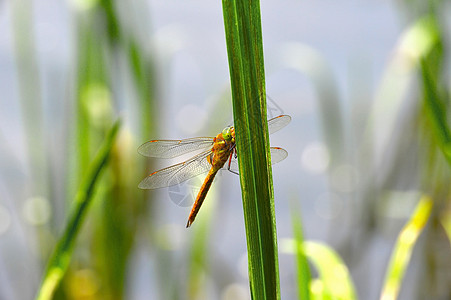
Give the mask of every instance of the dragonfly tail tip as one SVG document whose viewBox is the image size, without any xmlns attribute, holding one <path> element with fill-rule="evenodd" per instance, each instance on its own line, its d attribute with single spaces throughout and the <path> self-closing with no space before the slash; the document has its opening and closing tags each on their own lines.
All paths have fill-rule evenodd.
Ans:
<svg viewBox="0 0 451 300">
<path fill-rule="evenodd" d="M 188 219 L 188 221 L 186 225 L 186 228 L 189 228 L 190 227 L 192 223 L 190 219 Z"/>
</svg>

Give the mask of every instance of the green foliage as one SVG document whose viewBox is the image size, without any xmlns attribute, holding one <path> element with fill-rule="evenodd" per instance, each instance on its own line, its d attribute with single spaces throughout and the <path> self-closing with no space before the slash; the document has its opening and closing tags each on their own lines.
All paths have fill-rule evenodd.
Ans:
<svg viewBox="0 0 451 300">
<path fill-rule="evenodd" d="M 438 145 L 447 161 L 451 166 L 451 133 L 447 122 L 446 103 L 440 99 L 439 92 L 436 84 L 430 73 L 429 67 L 425 60 L 421 60 L 421 71 L 423 82 L 423 86 L 425 106 L 428 113 L 428 116 L 433 128 L 435 137 Z"/>
<path fill-rule="evenodd" d="M 424 168 L 422 176 L 423 181 L 419 189 L 423 192 L 432 193 L 437 205 L 432 205 L 432 200 L 426 196 L 422 198 L 410 220 L 398 237 L 391 259 L 381 299 L 396 299 L 400 289 L 405 272 L 410 262 L 412 251 L 429 217 L 438 219 L 450 238 L 449 208 L 441 211 L 436 207 L 449 207 L 449 170 L 443 162 L 434 156 L 438 149 L 449 164 L 451 155 L 450 140 L 451 135 L 448 123 L 449 98 L 446 92 L 450 87 L 443 86 L 443 50 L 440 24 L 436 16 L 428 14 L 417 19 L 401 36 L 395 52 L 395 56 L 389 64 L 367 122 L 367 127 L 363 134 L 364 162 L 366 167 L 374 146 L 373 133 L 377 132 L 382 138 L 384 147 L 394 148 L 394 144 L 389 142 L 401 114 L 406 95 L 412 87 L 412 79 L 419 69 L 421 73 L 422 95 L 419 104 L 419 118 L 420 132 L 424 129 L 425 135 L 417 146 L 420 150 L 418 157 L 420 166 Z M 305 242 L 303 248 L 299 244 L 302 234 L 299 218 L 294 218 L 299 223 L 295 232 L 296 246 L 291 246 L 290 254 L 297 249 L 298 271 L 298 288 L 303 291 L 308 281 L 299 276 L 305 269 L 302 255 L 307 255 L 318 271 L 320 277 L 311 281 L 311 299 L 356 299 L 351 277 L 338 255 L 329 249 Z M 384 185 L 378 186 L 371 182 L 371 176 L 368 185 L 363 187 L 375 201 L 381 200 L 375 193 L 387 187 Z M 337 270 L 344 270 L 347 275 L 340 278 L 346 278 L 344 282 L 337 278 L 333 278 L 332 265 L 338 264 Z M 308 53 L 314 58 L 319 61 L 312 53 L 298 46 L 297 53 Z M 433 267 L 434 261 L 425 263 L 429 272 L 434 272 Z M 395 162 L 392 171 L 397 177 L 400 173 Z M 392 189 L 390 181 L 391 175 L 387 175 L 387 186 Z M 434 260 L 440 259 L 437 254 L 430 253 Z M 330 142 L 326 141 L 331 150 L 336 151 Z M 332 128 L 328 126 L 324 129 L 330 133 Z M 303 70 L 304 66 L 297 63 L 296 66 Z M 327 76 L 323 77 L 316 80 L 328 80 Z M 299 299 L 304 299 L 309 296 L 303 294 Z M 427 282 L 431 276 L 424 275 Z M 362 168 L 368 174 L 368 168 Z M 377 120 L 384 120 L 384 122 L 374 122 Z M 424 295 L 430 295 L 425 290 Z"/>
<path fill-rule="evenodd" d="M 296 255 L 298 263 L 298 277 L 299 299 L 333 299 L 352 300 L 357 299 L 353 282 L 349 271 L 347 267 L 340 257 L 331 247 L 319 242 L 311 241 L 302 241 L 297 237 L 294 239 L 287 239 L 283 241 L 282 248 L 283 252 Z M 307 259 L 311 262 L 312 266 L 317 270 L 318 278 L 311 278 L 309 267 L 307 263 Z M 294 220 L 300 221 L 299 217 L 294 217 Z M 299 233 L 294 234 L 299 236 Z"/>
<path fill-rule="evenodd" d="M 76 152 L 77 160 L 70 171 L 83 172 L 92 156 L 92 150 L 99 142 L 116 111 L 114 90 L 116 91 L 114 78 L 126 78 L 130 75 L 137 97 L 130 99 L 120 99 L 121 106 L 129 103 L 137 110 L 136 124 L 128 123 L 121 137 L 120 147 L 116 148 L 113 153 L 114 159 L 111 164 L 111 172 L 102 194 L 107 200 L 94 211 L 93 233 L 89 236 L 92 246 L 89 269 L 93 268 L 102 284 L 98 293 L 105 299 L 123 299 L 127 265 L 139 223 L 146 224 L 143 220 L 149 210 L 148 193 L 136 189 L 135 179 L 144 176 L 147 162 L 135 152 L 135 140 L 147 140 L 153 132 L 155 122 L 153 118 L 154 88 L 151 65 L 149 61 L 148 53 L 144 53 L 142 46 L 137 42 L 134 34 L 128 31 L 118 13 L 116 1 L 104 0 L 98 2 L 90 9 L 77 16 L 79 42 L 77 82 L 78 86 L 77 117 L 77 148 Z M 119 61 L 123 58 L 128 63 L 126 72 L 122 72 L 110 61 Z M 130 125 L 138 127 L 141 135 L 130 132 Z"/>
<path fill-rule="evenodd" d="M 393 300 L 397 299 L 403 278 L 409 263 L 413 249 L 419 236 L 428 220 L 432 211 L 433 203 L 432 199 L 424 195 L 420 200 L 416 208 L 409 221 L 402 230 L 396 242 L 394 250 L 392 254 L 385 281 L 381 296 L 381 299 L 386 300 Z"/>
<path fill-rule="evenodd" d="M 294 243 L 285 244 L 284 251 L 295 254 L 298 262 L 298 277 L 299 299 L 347 299 L 345 300 L 357 299 L 354 286 L 349 271 L 337 253 L 329 247 L 320 243 L 302 240 L 302 230 L 299 216 L 293 215 L 295 238 Z M 405 272 L 409 264 L 413 249 L 432 212 L 433 202 L 430 197 L 423 196 L 420 200 L 408 223 L 405 226 L 399 235 L 391 258 L 382 292 L 381 299 L 388 300 L 397 298 Z M 318 269 L 319 278 L 311 280 L 308 266 L 305 260 L 307 258 L 310 260 L 317 271 Z"/>
<path fill-rule="evenodd" d="M 295 244 L 294 255 L 295 253 L 297 264 L 297 275 L 298 293 L 299 299 L 308 300 L 312 299 L 310 289 L 311 279 L 311 275 L 310 270 L 305 252 L 304 246 L 303 230 L 302 226 L 301 217 L 298 209 L 292 208 L 292 217 L 293 229 Z"/>
<path fill-rule="evenodd" d="M 67 270 L 70 262 L 73 250 L 78 233 L 83 223 L 95 191 L 95 187 L 101 173 L 107 165 L 116 136 L 120 126 L 119 120 L 112 128 L 105 139 L 105 141 L 92 162 L 82 183 L 77 193 L 71 209 L 69 215 L 62 237 L 60 238 L 50 259 L 39 291 L 36 299 L 43 300 L 51 299 L 54 292 Z"/>
<path fill-rule="evenodd" d="M 240 155 L 239 160 L 240 176 L 248 250 L 249 276 L 252 299 L 280 299 L 276 232 L 271 168 L 270 163 L 269 141 L 266 112 L 266 99 L 261 25 L 259 1 L 223 0 L 223 11 L 233 100 L 234 122 L 236 131 L 237 151 Z"/>
<path fill-rule="evenodd" d="M 352 300 L 356 299 L 355 289 L 348 269 L 337 253 L 330 247 L 321 243 L 309 241 L 304 243 L 303 247 L 306 256 L 313 264 L 318 271 L 319 275 L 319 278 L 311 283 L 310 288 L 313 299 L 327 299 Z"/>
</svg>

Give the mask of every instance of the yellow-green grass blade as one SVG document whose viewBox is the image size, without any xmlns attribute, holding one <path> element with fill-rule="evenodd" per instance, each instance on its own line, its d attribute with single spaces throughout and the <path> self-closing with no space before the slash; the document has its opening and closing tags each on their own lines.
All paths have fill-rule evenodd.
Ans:
<svg viewBox="0 0 451 300">
<path fill-rule="evenodd" d="M 326 299 L 349 300 L 357 299 L 354 286 L 349 271 L 337 253 L 331 248 L 318 242 L 306 241 L 304 244 L 304 251 L 306 256 L 313 264 L 318 271 L 320 279 L 310 286 L 312 295 L 314 295 L 314 299 Z"/>
<path fill-rule="evenodd" d="M 112 148 L 118 131 L 120 126 L 120 121 L 117 121 L 109 132 L 104 142 L 88 169 L 86 176 L 82 182 L 74 201 L 72 209 L 70 211 L 68 220 L 62 236 L 59 240 L 53 253 L 50 259 L 41 285 L 37 295 L 36 299 L 43 300 L 52 299 L 53 294 L 68 268 L 76 239 L 79 231 L 82 225 L 94 193 L 96 184 L 102 171 L 107 165 L 110 154 Z"/>
<path fill-rule="evenodd" d="M 313 267 L 317 270 L 319 277 L 314 279 L 309 277 L 309 299 L 323 299 L 352 300 L 357 299 L 354 285 L 348 269 L 338 254 L 333 249 L 326 245 L 319 242 L 311 241 L 304 241 L 300 245 L 298 239 L 283 239 L 281 248 L 284 253 L 297 254 L 301 248 L 306 258 L 312 263 Z"/>
<path fill-rule="evenodd" d="M 420 200 L 416 208 L 409 221 L 402 230 L 397 239 L 394 250 L 392 254 L 387 272 L 383 289 L 381 295 L 381 300 L 395 300 L 397 298 L 404 275 L 410 260 L 413 248 L 419 236 L 428 220 L 432 210 L 433 202 L 431 198 L 427 196 L 423 196 Z"/>
<path fill-rule="evenodd" d="M 446 233 L 451 247 L 451 212 L 448 211 L 448 212 L 443 215 L 440 220 L 441 223 Z"/>
<path fill-rule="evenodd" d="M 237 150 L 239 154 L 239 166 L 248 253 L 249 275 L 251 294 L 252 299 L 280 299 L 277 246 L 272 177 L 270 161 L 269 142 L 266 111 L 266 98 L 260 8 L 259 1 L 255 0 L 246 1 L 240 0 L 223 0 L 223 13 L 231 82 L 234 118 L 236 132 Z"/>
</svg>

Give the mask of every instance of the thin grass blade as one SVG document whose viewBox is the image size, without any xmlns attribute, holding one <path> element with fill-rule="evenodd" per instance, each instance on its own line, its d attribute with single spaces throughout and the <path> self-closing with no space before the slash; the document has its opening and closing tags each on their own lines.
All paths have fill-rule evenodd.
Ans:
<svg viewBox="0 0 451 300">
<path fill-rule="evenodd" d="M 402 281 L 406 270 L 410 260 L 413 248 L 417 240 L 428 220 L 432 211 L 433 203 L 432 199 L 427 196 L 423 196 L 417 206 L 411 218 L 400 233 L 396 242 L 394 250 L 391 257 L 380 299 L 383 300 L 393 300 L 397 299 Z"/>
<path fill-rule="evenodd" d="M 118 131 L 120 126 L 120 121 L 117 121 L 109 132 L 103 144 L 92 162 L 82 183 L 76 195 L 75 200 L 69 214 L 69 218 L 62 236 L 58 242 L 49 262 L 41 285 L 37 295 L 36 299 L 43 300 L 52 299 L 53 294 L 68 268 L 77 236 L 82 225 L 94 192 L 96 184 L 103 169 L 107 166 L 111 151 Z"/>
<path fill-rule="evenodd" d="M 305 256 L 312 264 L 318 272 L 319 277 L 314 279 L 310 277 L 308 286 L 310 299 L 334 299 L 353 300 L 357 299 L 354 285 L 349 271 L 338 254 L 330 247 L 319 242 L 309 241 L 304 241 L 300 245 L 297 239 L 283 239 L 281 245 L 282 253 L 297 254 L 299 251 L 299 246 Z"/>
<path fill-rule="evenodd" d="M 451 165 L 451 132 L 448 125 L 445 104 L 440 98 L 437 86 L 432 77 L 427 63 L 425 60 L 421 60 L 421 70 L 423 85 L 424 99 L 427 112 L 439 147 L 450 165 Z"/>
<path fill-rule="evenodd" d="M 299 210 L 292 206 L 292 214 L 291 214 L 293 230 L 295 242 L 295 246 L 294 253 L 296 257 L 297 269 L 298 289 L 298 293 L 299 299 L 304 300 L 311 300 L 310 291 L 311 274 L 310 270 L 305 253 L 303 245 L 304 245 L 302 222 Z"/>
<path fill-rule="evenodd" d="M 304 248 L 305 254 L 313 264 L 318 271 L 320 280 L 315 283 L 320 283 L 321 289 L 315 289 L 315 285 L 311 285 L 312 294 L 315 294 L 315 290 L 321 290 L 323 296 L 318 299 L 329 299 L 352 300 L 357 299 L 353 282 L 348 269 L 339 256 L 332 248 L 318 242 L 306 241 L 308 242 L 304 242 Z"/>
</svg>

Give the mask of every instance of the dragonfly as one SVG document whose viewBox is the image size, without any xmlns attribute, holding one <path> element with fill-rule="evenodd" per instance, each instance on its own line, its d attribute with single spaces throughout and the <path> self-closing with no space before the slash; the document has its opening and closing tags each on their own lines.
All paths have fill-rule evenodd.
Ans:
<svg viewBox="0 0 451 300">
<path fill-rule="evenodd" d="M 186 226 L 187 228 L 191 226 L 194 221 L 218 171 L 222 169 L 226 169 L 234 173 L 238 174 L 238 165 L 237 161 L 238 155 L 236 150 L 235 131 L 234 126 L 228 126 L 215 137 L 200 137 L 177 140 L 151 140 L 141 145 L 138 149 L 138 153 L 147 157 L 168 159 L 177 157 L 195 151 L 202 151 L 186 161 L 162 169 L 152 173 L 141 181 L 138 186 L 140 189 L 155 189 L 167 187 L 179 184 L 189 179 L 204 173 L 208 172 L 193 204 Z M 290 115 L 280 115 L 267 121 L 270 135 L 284 127 L 291 121 Z M 288 155 L 287 151 L 278 147 L 270 147 L 272 165 L 285 159 Z"/>
</svg>

